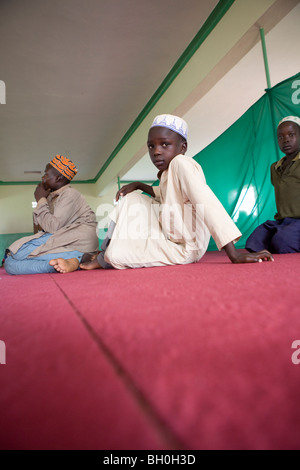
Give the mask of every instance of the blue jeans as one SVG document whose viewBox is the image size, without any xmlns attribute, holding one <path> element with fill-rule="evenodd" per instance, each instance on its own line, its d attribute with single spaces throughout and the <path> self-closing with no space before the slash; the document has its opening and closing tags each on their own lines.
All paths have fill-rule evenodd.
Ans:
<svg viewBox="0 0 300 470">
<path fill-rule="evenodd" d="M 7 273 L 13 275 L 24 274 L 52 273 L 57 272 L 54 267 L 49 264 L 49 261 L 56 258 L 70 259 L 71 258 L 77 258 L 80 262 L 83 255 L 83 252 L 75 251 L 45 254 L 34 258 L 28 258 L 29 255 L 39 246 L 43 245 L 53 234 L 45 233 L 40 237 L 32 240 L 24 244 L 15 254 L 11 253 L 5 260 L 4 266 Z"/>
</svg>

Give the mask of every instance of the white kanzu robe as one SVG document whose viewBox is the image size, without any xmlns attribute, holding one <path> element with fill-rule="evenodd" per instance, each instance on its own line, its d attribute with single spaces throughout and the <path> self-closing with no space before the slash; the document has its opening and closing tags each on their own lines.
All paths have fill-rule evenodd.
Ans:
<svg viewBox="0 0 300 470">
<path fill-rule="evenodd" d="M 124 197 L 110 216 L 116 224 L 110 243 L 105 252 L 104 260 L 115 268 L 120 269 L 180 264 L 186 264 L 199 261 L 206 251 L 211 234 L 219 250 L 230 242 L 235 242 L 241 237 L 241 233 L 212 191 L 207 185 L 201 166 L 194 160 L 188 156 L 178 155 L 171 162 L 168 169 L 161 174 L 159 186 L 153 187 L 155 198 L 136 192 L 132 192 Z"/>
</svg>

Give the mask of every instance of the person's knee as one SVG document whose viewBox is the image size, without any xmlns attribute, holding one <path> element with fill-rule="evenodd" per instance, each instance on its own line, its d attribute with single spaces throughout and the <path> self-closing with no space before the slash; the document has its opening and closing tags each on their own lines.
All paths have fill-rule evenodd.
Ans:
<svg viewBox="0 0 300 470">
<path fill-rule="evenodd" d="M 245 248 L 246 249 L 251 252 L 259 251 L 265 249 L 269 249 L 270 231 L 266 228 L 265 224 L 261 224 L 252 232 L 246 241 Z"/>
<path fill-rule="evenodd" d="M 124 200 L 126 200 L 128 204 L 132 205 L 133 204 L 139 204 L 144 202 L 147 201 L 147 202 L 151 200 L 147 195 L 135 191 L 130 193 L 125 196 Z"/>
<path fill-rule="evenodd" d="M 13 275 L 18 274 L 16 269 L 15 268 L 15 260 L 12 259 L 10 255 L 9 257 L 6 258 L 4 265 L 5 271 L 9 274 Z"/>
<path fill-rule="evenodd" d="M 299 242 L 300 234 L 296 237 L 291 235 L 288 230 L 282 230 L 278 232 L 272 237 L 271 245 L 271 249 L 273 253 L 283 254 L 288 253 L 299 252 L 300 250 Z"/>
</svg>

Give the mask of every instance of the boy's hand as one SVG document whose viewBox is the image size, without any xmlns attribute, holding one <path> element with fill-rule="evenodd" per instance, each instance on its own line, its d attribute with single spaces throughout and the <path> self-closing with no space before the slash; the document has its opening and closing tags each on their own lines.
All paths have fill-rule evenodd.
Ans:
<svg viewBox="0 0 300 470">
<path fill-rule="evenodd" d="M 234 264 L 247 263 L 252 263 L 266 261 L 275 261 L 272 255 L 268 250 L 263 250 L 258 252 L 248 253 L 242 253 L 237 250 L 232 241 L 223 247 L 226 253 L 229 258 Z"/>
<path fill-rule="evenodd" d="M 239 253 L 236 258 L 236 259 L 230 261 L 237 264 L 240 263 L 251 263 L 267 261 L 274 261 L 274 259 L 271 253 L 266 250 L 262 250 L 264 251 L 249 253 Z"/>
<path fill-rule="evenodd" d="M 125 195 L 138 189 L 139 189 L 139 182 L 133 182 L 124 186 L 116 193 L 116 197 L 115 200 L 118 201 L 120 197 L 124 197 Z"/>
</svg>

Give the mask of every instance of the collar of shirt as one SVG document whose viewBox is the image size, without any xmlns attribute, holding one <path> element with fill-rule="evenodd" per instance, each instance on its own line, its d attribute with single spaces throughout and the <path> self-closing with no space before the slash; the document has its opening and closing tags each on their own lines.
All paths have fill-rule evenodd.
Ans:
<svg viewBox="0 0 300 470">
<path fill-rule="evenodd" d="M 47 198 L 48 201 L 53 199 L 57 197 L 70 186 L 69 185 L 68 183 L 67 185 L 65 185 L 58 189 L 54 191 L 50 192 Z"/>
<path fill-rule="evenodd" d="M 58 197 L 60 193 L 64 191 L 68 186 L 69 188 L 69 184 L 67 184 L 59 189 L 49 193 L 49 194 L 46 199 L 45 197 L 40 198 L 38 202 L 37 201 L 37 206 L 36 208 L 38 209 L 43 205 L 47 203 L 48 203 L 49 206 L 53 207 L 54 202 L 51 201 L 53 201 Z"/>
<path fill-rule="evenodd" d="M 275 168 L 276 170 L 281 167 L 282 163 L 285 161 L 286 157 L 282 157 L 277 163 L 275 166 Z M 292 161 L 293 161 L 293 162 L 299 159 L 300 159 L 300 151 Z"/>
</svg>

